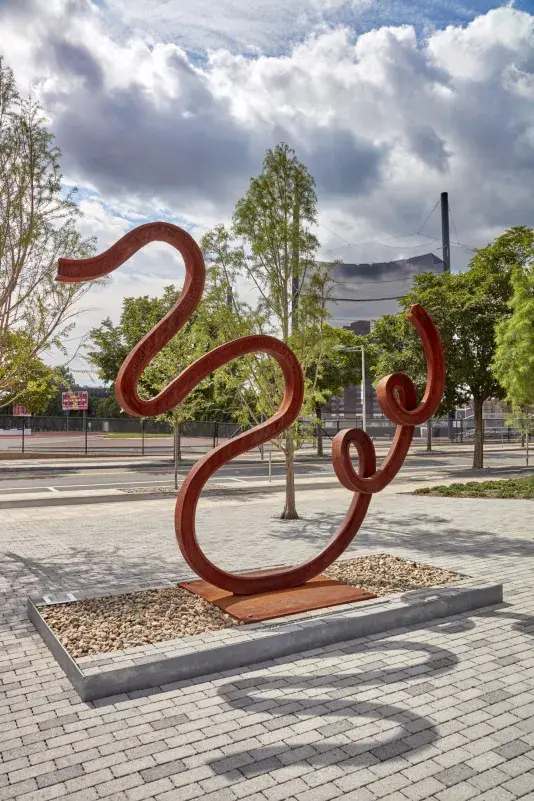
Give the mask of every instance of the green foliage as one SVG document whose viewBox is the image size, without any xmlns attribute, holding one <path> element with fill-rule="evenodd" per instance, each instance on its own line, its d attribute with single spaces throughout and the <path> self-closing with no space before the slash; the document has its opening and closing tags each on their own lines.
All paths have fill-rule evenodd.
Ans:
<svg viewBox="0 0 534 801">
<path fill-rule="evenodd" d="M 83 239 L 74 226 L 80 213 L 74 199 L 76 191 L 63 192 L 59 152 L 39 106 L 19 96 L 12 71 L 5 67 L 0 57 L 0 405 L 11 402 L 10 390 L 15 384 L 20 387 L 31 378 L 34 365 L 39 372 L 34 376 L 36 383 L 43 381 L 39 358 L 53 347 L 65 352 L 65 341 L 80 310 L 78 302 L 90 285 L 57 283 L 56 278 L 58 257 L 82 258 L 92 255 L 95 241 Z M 22 345 L 18 354 L 14 348 L 13 333 L 23 332 Z"/>
<path fill-rule="evenodd" d="M 98 376 L 108 383 L 114 381 L 122 363 L 132 349 L 174 305 L 179 295 L 179 291 L 172 285 L 165 288 L 161 297 L 124 298 L 121 316 L 118 325 L 114 325 L 109 318 L 90 332 L 91 343 L 87 352 L 88 359 L 97 367 Z M 143 372 L 139 384 L 140 395 L 146 399 L 157 394 L 187 366 L 214 347 L 218 333 L 217 319 L 218 295 L 220 287 L 214 285 L 210 277 L 205 296 L 193 316 L 165 348 L 161 350 Z M 206 420 L 238 420 L 241 409 L 232 387 L 228 386 L 227 375 L 219 371 L 199 384 L 177 409 L 162 416 L 176 422 L 187 419 Z M 118 416 L 120 409 L 115 399 L 110 398 L 99 404 L 97 414 L 101 416 Z"/>
<path fill-rule="evenodd" d="M 4 369 L 11 377 L 11 383 L 3 389 L 1 405 L 5 407 L 15 404 L 24 406 L 32 414 L 42 413 L 57 392 L 62 380 L 62 375 L 58 370 L 48 366 L 37 356 L 33 352 L 33 341 L 31 337 L 20 331 L 6 331 L 3 338 L 4 346 L 2 353 L 2 360 Z"/>
<path fill-rule="evenodd" d="M 322 330 L 322 353 L 317 354 L 319 358 L 317 367 L 313 366 L 311 373 L 316 375 L 315 385 L 310 388 L 315 408 L 319 409 L 333 397 L 341 395 L 346 387 L 358 384 L 362 381 L 362 368 L 361 345 L 365 345 L 366 373 L 377 349 L 364 338 L 347 329 L 336 328 L 324 323 Z"/>
<path fill-rule="evenodd" d="M 323 336 L 328 315 L 326 309 L 331 265 L 317 262 L 315 257 L 319 242 L 309 229 L 316 221 L 316 196 L 314 179 L 286 144 L 267 151 L 261 174 L 251 180 L 246 196 L 236 204 L 231 231 L 219 224 L 202 239 L 202 249 L 211 266 L 214 281 L 224 288 L 222 299 L 225 310 L 220 309 L 218 320 L 223 341 L 261 332 L 277 336 L 290 346 L 297 356 L 305 374 L 306 392 L 303 414 L 312 414 L 319 396 L 328 394 L 328 382 L 338 384 L 324 367 L 325 385 L 323 390 L 318 384 L 319 374 L 326 352 Z M 250 424 L 275 413 L 283 395 L 284 383 L 279 367 L 261 353 L 235 361 L 233 370 L 227 370 L 228 379 L 234 384 Z M 259 300 L 253 305 L 242 302 L 235 289 L 245 280 L 253 286 Z M 243 397 L 243 377 L 247 378 L 248 397 Z M 279 448 L 285 449 L 287 435 L 277 441 Z M 338 365 L 345 362 L 342 356 L 331 357 Z M 294 429 L 293 443 L 299 439 Z"/>
<path fill-rule="evenodd" d="M 509 303 L 512 293 L 512 273 L 530 257 L 532 236 L 530 230 L 520 227 L 511 229 L 490 244 L 476 252 L 466 272 L 458 274 L 444 273 L 439 275 L 428 273 L 415 277 L 413 289 L 399 302 L 404 311 L 402 315 L 384 317 L 375 324 L 371 338 L 379 346 L 381 353 L 374 371 L 376 380 L 393 371 L 405 371 L 414 381 L 420 393 L 424 390 L 426 373 L 423 353 L 417 334 L 404 316 L 411 304 L 419 303 L 428 311 L 437 327 L 444 346 L 447 369 L 446 393 L 439 414 L 443 414 L 473 398 L 475 414 L 475 446 L 473 467 L 483 467 L 483 437 L 482 404 L 487 398 L 504 398 L 504 390 L 493 369 L 496 343 L 495 327 L 510 315 Z"/>
<path fill-rule="evenodd" d="M 120 407 L 114 395 L 113 394 L 106 398 L 89 398 L 90 412 L 91 416 L 99 418 L 118 418 L 126 416 L 122 412 Z"/>
<path fill-rule="evenodd" d="M 450 497 L 529 499 L 534 499 L 534 475 L 522 478 L 476 482 L 455 483 L 417 489 L 411 494 Z"/>
<path fill-rule="evenodd" d="M 312 416 L 318 394 L 318 376 L 323 355 L 323 326 L 327 319 L 326 304 L 329 291 L 329 275 L 332 265 L 317 262 L 318 241 L 310 229 L 316 222 L 317 199 L 313 177 L 286 144 L 267 151 L 260 176 L 251 179 L 247 194 L 236 204 L 231 231 L 220 225 L 202 239 L 202 249 L 210 262 L 215 283 L 225 288 L 223 303 L 227 312 L 218 317 L 221 332 L 225 340 L 254 333 L 275 335 L 289 345 L 299 360 L 305 376 L 306 393 L 303 414 Z M 254 354 L 235 361 L 226 372 L 241 402 L 244 416 L 253 424 L 273 415 L 280 403 L 284 392 L 284 383 L 279 367 L 263 354 Z M 282 517 L 295 518 L 293 455 L 300 442 L 298 425 L 294 425 L 274 442 L 286 454 L 286 506 Z M 254 305 L 243 303 L 230 288 L 245 282 L 253 286 L 259 299 Z"/>
<path fill-rule="evenodd" d="M 522 238 L 529 240 L 525 247 L 524 259 L 523 263 L 513 265 L 511 272 L 512 278 L 513 294 L 509 304 L 511 316 L 501 321 L 496 328 L 496 340 L 497 344 L 493 366 L 495 375 L 504 389 L 507 400 L 515 410 L 521 410 L 534 405 L 534 230 L 528 230 Z"/>
<path fill-rule="evenodd" d="M 94 328 L 89 332 L 90 342 L 87 348 L 87 357 L 96 368 L 100 378 L 107 383 L 114 382 L 121 365 L 128 354 L 133 348 L 159 321 L 170 310 L 177 300 L 179 292 L 173 284 L 165 287 L 162 297 L 153 297 L 145 296 L 124 298 L 119 324 L 115 326 L 109 317 L 104 320 L 99 328 Z"/>
</svg>

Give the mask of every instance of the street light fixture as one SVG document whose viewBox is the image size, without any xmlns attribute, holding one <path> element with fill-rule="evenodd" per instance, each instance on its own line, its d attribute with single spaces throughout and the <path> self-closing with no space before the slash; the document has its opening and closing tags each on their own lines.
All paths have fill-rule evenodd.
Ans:
<svg viewBox="0 0 534 801">
<path fill-rule="evenodd" d="M 349 347 L 341 345 L 337 345 L 332 348 L 335 351 L 348 353 L 361 351 L 362 377 L 361 389 L 362 397 L 362 428 L 365 433 L 366 431 L 366 419 L 367 415 L 366 404 L 366 392 L 365 369 L 365 351 L 364 346 L 362 343 L 359 347 Z"/>
</svg>

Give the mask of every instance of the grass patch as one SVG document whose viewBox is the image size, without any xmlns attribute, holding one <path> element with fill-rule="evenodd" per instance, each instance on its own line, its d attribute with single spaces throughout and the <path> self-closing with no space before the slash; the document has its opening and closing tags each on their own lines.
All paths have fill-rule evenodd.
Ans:
<svg viewBox="0 0 534 801">
<path fill-rule="evenodd" d="M 527 499 L 534 500 L 534 476 L 501 480 L 492 480 L 477 482 L 456 483 L 416 489 L 412 494 L 448 497 L 492 498 L 511 499 Z"/>
</svg>

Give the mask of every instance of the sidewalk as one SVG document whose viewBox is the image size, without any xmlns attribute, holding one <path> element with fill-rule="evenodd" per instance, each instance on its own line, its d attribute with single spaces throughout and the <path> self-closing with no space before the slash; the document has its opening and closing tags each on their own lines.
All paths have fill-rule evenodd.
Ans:
<svg viewBox="0 0 534 801">
<path fill-rule="evenodd" d="M 532 502 L 428 498 L 383 493 L 373 499 L 368 517 L 350 550 L 351 555 L 386 552 L 491 580 L 505 581 L 506 604 L 419 628 L 391 632 L 230 673 L 91 703 L 82 703 L 24 615 L 25 596 L 97 586 L 102 592 L 122 586 L 170 579 L 188 574 L 173 537 L 173 500 L 102 507 L 0 511 L 3 605 L 0 610 L 0 800 L 41 801 L 67 797 L 71 801 L 184 801 L 197 798 L 207 801 L 467 801 L 531 801 L 534 797 L 534 685 L 532 563 Z M 300 521 L 278 521 L 280 496 L 239 500 L 207 498 L 199 504 L 198 536 L 209 557 L 226 569 L 251 569 L 277 561 L 292 564 L 312 555 L 328 540 L 349 506 L 351 494 L 340 490 L 299 492 Z"/>
</svg>

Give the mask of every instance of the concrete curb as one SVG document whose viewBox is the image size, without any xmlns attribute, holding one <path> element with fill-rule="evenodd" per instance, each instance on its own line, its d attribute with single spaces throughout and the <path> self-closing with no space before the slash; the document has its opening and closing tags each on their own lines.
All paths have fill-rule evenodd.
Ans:
<svg viewBox="0 0 534 801">
<path fill-rule="evenodd" d="M 178 642 L 179 655 L 162 658 L 156 647 L 150 655 L 140 647 L 142 658 L 123 667 L 111 665 L 93 667 L 86 672 L 73 660 L 43 619 L 34 602 L 27 598 L 27 615 L 84 702 L 151 688 L 256 664 L 345 641 L 407 627 L 501 603 L 503 599 L 503 584 L 478 585 L 464 580 L 460 585 L 419 591 L 391 598 L 382 598 L 358 604 L 291 618 L 280 618 L 267 624 L 259 624 L 211 633 L 201 638 L 183 638 L 169 642 L 169 647 Z"/>
<path fill-rule="evenodd" d="M 0 500 L 0 510 L 5 509 L 75 505 L 155 500 L 172 499 L 178 497 L 170 493 L 157 492 L 151 493 L 127 493 L 111 489 L 108 493 L 63 495 L 59 493 L 50 493 L 50 495 L 35 497 L 25 497 Z M 203 497 L 219 494 L 231 490 L 233 497 L 242 494 L 261 494 L 285 491 L 285 482 L 280 482 L 243 485 L 231 484 L 213 488 L 208 485 L 203 490 Z M 341 488 L 339 482 L 335 476 L 324 481 L 311 481 L 295 482 L 296 488 L 301 490 Z"/>
</svg>

